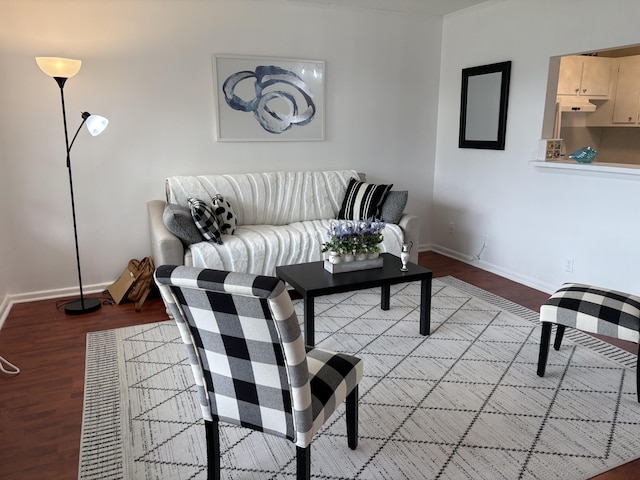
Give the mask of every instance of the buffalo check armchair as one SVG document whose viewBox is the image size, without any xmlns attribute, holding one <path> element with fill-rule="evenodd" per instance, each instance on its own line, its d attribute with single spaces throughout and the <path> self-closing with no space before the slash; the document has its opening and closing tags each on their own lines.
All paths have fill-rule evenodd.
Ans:
<svg viewBox="0 0 640 480">
<path fill-rule="evenodd" d="M 155 270 L 155 279 L 164 301 L 178 325 L 182 339 L 187 348 L 205 424 L 207 445 L 208 479 L 220 479 L 220 455 L 219 422 L 237 425 L 288 439 L 296 445 L 297 479 L 310 479 L 310 444 L 314 435 L 342 402 L 346 400 L 346 414 L 348 446 L 355 450 L 358 440 L 358 386 L 363 374 L 363 362 L 356 357 L 305 346 L 293 305 L 282 281 L 272 277 L 191 267 L 164 265 Z"/>
</svg>

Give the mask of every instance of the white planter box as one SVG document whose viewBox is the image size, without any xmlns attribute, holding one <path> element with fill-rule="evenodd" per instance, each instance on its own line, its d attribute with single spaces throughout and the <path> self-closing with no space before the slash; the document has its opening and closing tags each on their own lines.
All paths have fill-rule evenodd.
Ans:
<svg viewBox="0 0 640 480">
<path fill-rule="evenodd" d="M 370 269 L 375 268 L 379 268 L 383 266 L 383 257 L 377 257 L 379 258 L 356 261 L 347 262 L 343 262 L 335 264 L 331 263 L 327 260 L 324 261 L 324 269 L 332 273 L 341 273 L 360 270 Z"/>
</svg>

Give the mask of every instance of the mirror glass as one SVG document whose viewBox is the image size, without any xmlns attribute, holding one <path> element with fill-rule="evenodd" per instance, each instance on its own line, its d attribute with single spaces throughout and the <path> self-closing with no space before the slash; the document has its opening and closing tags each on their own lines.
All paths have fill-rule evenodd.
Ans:
<svg viewBox="0 0 640 480">
<path fill-rule="evenodd" d="M 506 123 L 511 61 L 468 68 L 462 70 L 462 82 L 459 143 L 459 148 L 472 148 L 504 150 L 505 145 Z"/>
</svg>

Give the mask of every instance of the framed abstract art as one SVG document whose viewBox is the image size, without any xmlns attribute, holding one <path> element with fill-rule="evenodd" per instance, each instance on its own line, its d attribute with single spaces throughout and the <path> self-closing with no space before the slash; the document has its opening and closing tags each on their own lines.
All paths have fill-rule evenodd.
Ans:
<svg viewBox="0 0 640 480">
<path fill-rule="evenodd" d="M 313 141 L 324 140 L 324 74 L 325 66 L 323 61 L 265 57 L 213 55 L 213 64 L 215 95 L 216 131 L 218 141 Z"/>
</svg>

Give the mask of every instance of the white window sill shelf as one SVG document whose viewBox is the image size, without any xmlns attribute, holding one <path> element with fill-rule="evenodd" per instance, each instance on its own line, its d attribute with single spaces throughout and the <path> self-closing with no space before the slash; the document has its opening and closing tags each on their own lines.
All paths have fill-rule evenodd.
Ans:
<svg viewBox="0 0 640 480">
<path fill-rule="evenodd" d="M 551 161 L 535 160 L 528 163 L 536 168 L 549 169 L 555 169 L 568 171 L 572 171 L 576 173 L 598 173 L 624 175 L 640 176 L 640 165 L 608 163 L 603 163 L 597 162 L 584 164 L 571 160 L 555 160 Z"/>
</svg>

